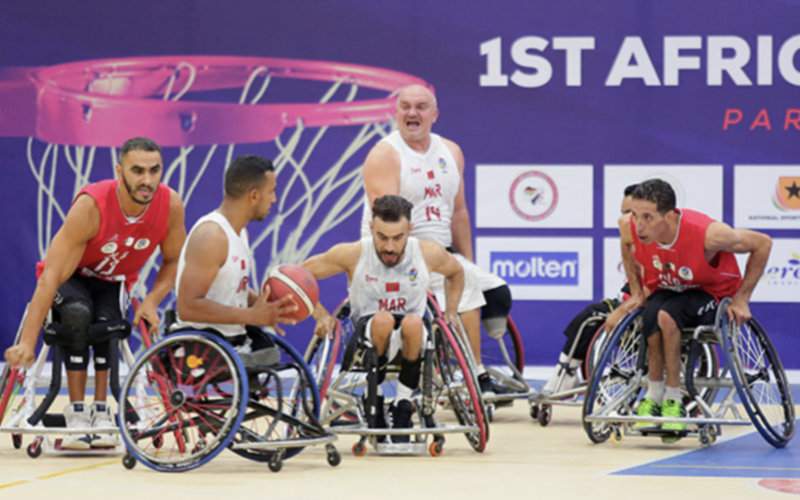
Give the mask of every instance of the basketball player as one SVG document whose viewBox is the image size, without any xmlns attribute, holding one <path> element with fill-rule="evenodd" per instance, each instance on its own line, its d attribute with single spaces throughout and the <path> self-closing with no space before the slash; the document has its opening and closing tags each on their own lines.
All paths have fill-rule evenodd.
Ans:
<svg viewBox="0 0 800 500">
<path fill-rule="evenodd" d="M 456 143 L 430 132 L 438 116 L 436 97 L 428 88 L 420 85 L 412 85 L 402 89 L 398 95 L 395 116 L 398 129 L 375 145 L 366 158 L 363 170 L 365 189 L 365 201 L 362 222 L 362 237 L 369 234 L 370 208 L 376 199 L 382 195 L 395 194 L 404 197 L 414 205 L 411 219 L 414 237 L 436 241 L 454 253 L 465 270 L 465 286 L 459 310 L 476 360 L 481 390 L 485 395 L 508 392 L 508 388 L 494 384 L 482 364 L 480 327 L 481 315 L 488 334 L 497 338 L 506 332 L 507 317 L 511 307 L 510 289 L 502 279 L 481 269 L 474 264 L 470 219 L 465 200 L 463 178 L 464 160 L 462 152 Z M 439 301 L 443 300 L 441 277 L 434 276 L 432 287 Z"/>
<path fill-rule="evenodd" d="M 639 416 L 683 417 L 686 413 L 682 405 L 680 382 L 680 337 L 682 328 L 713 323 L 719 300 L 729 295 L 733 299 L 727 311 L 729 318 L 741 324 L 750 318 L 749 299 L 766 265 L 771 249 L 771 237 L 755 231 L 733 228 L 696 211 L 676 208 L 675 192 L 668 183 L 660 179 L 650 179 L 639 184 L 632 193 L 632 214 L 619 218 L 623 262 L 632 296 L 608 316 L 606 324 L 610 330 L 626 314 L 642 306 L 643 334 L 647 340 L 648 376 L 648 390 L 636 409 Z M 734 253 L 749 253 L 745 273 L 742 279 Z M 685 423 L 669 422 L 661 425 L 662 430 L 679 433 L 687 428 Z M 674 441 L 677 436 L 662 436 L 664 441 Z M 638 422 L 639 427 L 652 426 L 646 422 Z"/>
<path fill-rule="evenodd" d="M 139 271 L 157 247 L 161 247 L 162 263 L 153 287 L 135 312 L 134 323 L 144 318 L 154 329 L 159 325 L 157 307 L 173 286 L 178 256 L 185 237 L 183 204 L 178 194 L 160 182 L 163 170 L 161 150 L 153 140 L 139 137 L 128 140 L 122 146 L 118 163 L 115 168 L 118 180 L 107 180 L 86 186 L 79 192 L 54 238 L 44 261 L 37 264 L 38 281 L 23 324 L 18 344 L 5 350 L 5 359 L 13 366 L 32 364 L 39 332 L 52 306 L 52 328 L 61 336 L 70 335 L 75 341 L 65 347 L 67 376 L 70 402 L 64 411 L 68 428 L 95 427 L 111 427 L 115 425 L 106 402 L 108 379 L 108 341 L 92 344 L 95 370 L 95 400 L 90 409 L 84 403 L 89 352 L 88 341 L 90 332 L 95 336 L 130 326 L 123 314 L 127 293 L 137 280 Z M 71 435 L 62 439 L 62 447 L 72 449 L 115 446 L 117 442 L 116 434 Z"/>
<path fill-rule="evenodd" d="M 431 271 L 443 274 L 447 308 L 444 313 L 444 319 L 452 324 L 457 318 L 457 308 L 463 288 L 463 270 L 455 258 L 436 242 L 410 236 L 414 226 L 411 222 L 412 204 L 400 196 L 387 195 L 376 199 L 372 208 L 371 235 L 358 241 L 336 245 L 324 253 L 311 257 L 303 264 L 318 280 L 344 272 L 347 276 L 351 313 L 357 336 L 368 335 L 379 357 L 379 381 L 383 379 L 386 363 L 393 360 L 400 351 L 401 368 L 396 398 L 391 407 L 392 428 L 410 428 L 413 411 L 411 396 L 419 383 L 421 359 L 420 354 L 427 331 L 422 318 L 425 312 Z M 312 314 L 316 321 L 315 334 L 320 335 L 332 331 L 335 321 L 320 303 Z M 385 426 L 383 415 L 383 397 L 378 395 L 377 414 L 378 426 Z M 393 442 L 409 442 L 409 436 L 394 436 Z"/>
<path fill-rule="evenodd" d="M 274 344 L 259 327 L 271 327 L 283 335 L 277 323 L 295 324 L 295 320 L 285 317 L 298 308 L 289 295 L 275 302 L 268 302 L 269 288 L 259 294 L 250 286 L 251 262 L 248 234 L 246 227 L 249 222 L 265 220 L 276 197 L 276 175 L 271 161 L 255 155 L 245 155 L 235 159 L 225 171 L 223 201 L 216 210 L 200 218 L 193 226 L 180 255 L 177 274 L 177 322 L 169 328 L 171 332 L 189 329 L 210 331 L 226 338 L 246 364 L 259 350 L 261 355 L 278 354 L 276 349 L 268 349 Z M 261 364 L 270 364 L 278 359 L 263 358 Z"/>
</svg>

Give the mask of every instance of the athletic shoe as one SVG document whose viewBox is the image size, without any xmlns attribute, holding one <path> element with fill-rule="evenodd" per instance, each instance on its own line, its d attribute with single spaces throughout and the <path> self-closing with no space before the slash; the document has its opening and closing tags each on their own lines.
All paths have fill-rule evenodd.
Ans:
<svg viewBox="0 0 800 500">
<path fill-rule="evenodd" d="M 541 394 L 548 396 L 568 391 L 574 388 L 578 385 L 577 368 L 571 368 L 567 365 L 562 365 L 557 365 L 553 374 L 542 389 Z"/>
<path fill-rule="evenodd" d="M 488 373 L 485 372 L 478 377 L 479 389 L 484 396 L 488 396 L 510 394 L 514 392 L 513 390 L 509 388 L 496 383 L 492 380 Z"/>
<path fill-rule="evenodd" d="M 413 403 L 406 399 L 402 399 L 402 400 L 394 402 L 390 408 L 392 424 L 392 429 L 407 429 L 412 427 L 411 419 L 414 411 Z M 395 435 L 391 437 L 393 443 L 408 443 L 410 440 L 410 435 Z"/>
<path fill-rule="evenodd" d="M 91 413 L 91 426 L 95 428 L 105 428 L 116 427 L 116 424 L 111 413 L 110 409 L 105 402 L 96 402 L 92 404 Z M 98 448 L 114 447 L 118 445 L 119 441 L 119 436 L 115 433 L 109 433 L 96 433 L 92 435 L 91 442 L 91 447 Z"/>
<path fill-rule="evenodd" d="M 88 410 L 83 402 L 74 402 L 68 404 L 65 408 L 64 413 L 67 429 L 82 428 L 86 428 L 90 427 L 90 415 Z M 66 434 L 62 440 L 61 447 L 65 449 L 80 450 L 85 450 L 91 448 L 91 437 L 87 434 Z"/>
<path fill-rule="evenodd" d="M 680 401 L 671 399 L 664 401 L 661 407 L 661 416 L 665 417 L 678 418 L 686 416 L 686 411 L 683 407 Z M 686 424 L 681 422 L 664 422 L 661 426 L 661 430 L 681 432 L 686 430 Z"/>
<path fill-rule="evenodd" d="M 642 417 L 660 416 L 660 409 L 659 405 L 652 401 L 649 397 L 645 397 L 638 405 L 637 416 Z M 653 422 L 643 422 L 636 422 L 636 427 L 640 428 L 647 427 L 651 427 L 655 425 Z"/>
</svg>

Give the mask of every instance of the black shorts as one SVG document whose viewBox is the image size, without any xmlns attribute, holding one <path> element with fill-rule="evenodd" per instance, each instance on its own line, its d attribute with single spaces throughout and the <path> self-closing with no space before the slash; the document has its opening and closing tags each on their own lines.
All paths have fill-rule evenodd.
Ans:
<svg viewBox="0 0 800 500">
<path fill-rule="evenodd" d="M 91 324 L 110 321 L 120 320 L 124 318 L 124 305 L 126 301 L 126 295 L 122 282 L 110 282 L 88 277 L 75 273 L 58 290 L 54 299 L 52 309 L 52 320 L 57 323 L 61 322 L 61 311 L 71 303 L 81 302 L 89 307 L 91 318 Z M 88 365 L 89 347 L 79 349 L 67 349 L 65 363 L 68 370 L 85 370 Z M 98 344 L 94 344 L 92 349 L 96 371 L 108 369 L 108 354 L 109 350 L 108 341 Z"/>
<path fill-rule="evenodd" d="M 698 326 L 711 324 L 715 321 L 718 302 L 713 296 L 702 290 L 689 290 L 681 293 L 668 290 L 657 290 L 646 299 L 642 315 L 643 321 L 643 332 L 646 338 L 652 335 L 658 330 L 657 320 L 659 311 L 664 311 L 669 314 L 676 323 L 679 329 L 690 328 Z"/>
</svg>

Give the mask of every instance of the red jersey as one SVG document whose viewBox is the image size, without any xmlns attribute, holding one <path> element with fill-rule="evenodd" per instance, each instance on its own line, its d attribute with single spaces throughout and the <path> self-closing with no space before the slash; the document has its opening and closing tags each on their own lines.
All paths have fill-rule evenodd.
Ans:
<svg viewBox="0 0 800 500">
<path fill-rule="evenodd" d="M 669 245 L 661 245 L 655 242 L 646 245 L 639 241 L 631 215 L 631 231 L 635 246 L 634 257 L 644 268 L 643 285 L 650 290 L 665 289 L 681 292 L 690 289 L 702 289 L 718 299 L 733 295 L 738 289 L 742 280 L 736 259 L 732 253 L 722 251 L 717 253 L 709 263 L 705 257 L 705 239 L 707 227 L 713 220 L 704 214 L 691 210 L 679 210 L 680 218 L 675 241 Z"/>
<path fill-rule="evenodd" d="M 140 270 L 155 250 L 164 240 L 167 234 L 170 200 L 170 190 L 165 184 L 159 184 L 152 200 L 143 214 L 134 219 L 128 217 L 123 213 L 118 196 L 119 180 L 105 180 L 84 187 L 75 199 L 84 194 L 92 197 L 98 206 L 101 220 L 97 235 L 88 242 L 83 255 L 76 269 L 82 275 L 108 281 L 125 281 L 128 289 L 137 281 Z M 37 264 L 37 274 L 41 274 L 44 262 Z"/>
</svg>

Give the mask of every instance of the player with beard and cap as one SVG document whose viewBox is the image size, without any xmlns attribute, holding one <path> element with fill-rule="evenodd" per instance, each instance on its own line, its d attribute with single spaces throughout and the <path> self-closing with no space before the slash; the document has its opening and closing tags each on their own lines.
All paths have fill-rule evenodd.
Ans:
<svg viewBox="0 0 800 500">
<path fill-rule="evenodd" d="M 455 325 L 464 278 L 462 267 L 443 246 L 433 241 L 418 239 L 412 236 L 411 203 L 399 196 L 388 195 L 376 199 L 372 208 L 371 235 L 358 241 L 338 244 L 323 253 L 311 257 L 303 264 L 318 280 L 342 273 L 347 275 L 351 313 L 356 335 L 363 336 L 368 335 L 379 357 L 379 381 L 383 379 L 386 364 L 394 360 L 399 354 L 401 367 L 396 398 L 390 408 L 393 428 L 410 428 L 413 411 L 411 396 L 419 384 L 421 359 L 420 353 L 425 343 L 427 328 L 423 320 L 431 271 L 444 275 L 447 303 L 443 318 Z M 321 336 L 333 329 L 335 321 L 320 302 L 313 314 L 316 321 L 315 333 Z M 382 415 L 384 398 L 378 396 L 378 426 L 385 425 Z M 394 436 L 394 442 L 408 442 L 409 436 Z"/>
<path fill-rule="evenodd" d="M 13 366 L 29 366 L 34 360 L 34 352 L 39 333 L 51 308 L 53 324 L 60 335 L 69 334 L 87 340 L 89 329 L 130 328 L 124 315 L 128 292 L 137 281 L 140 270 L 156 249 L 160 248 L 162 263 L 153 286 L 135 312 L 134 325 L 144 318 L 154 330 L 159 324 L 157 307 L 174 285 L 178 259 L 186 234 L 184 224 L 184 206 L 178 194 L 160 182 L 163 174 L 163 162 L 160 147 L 150 139 L 139 137 L 127 140 L 120 149 L 119 162 L 115 167 L 117 178 L 88 185 L 78 193 L 60 228 L 53 238 L 44 261 L 37 264 L 38 282 L 23 323 L 18 343 L 5 351 L 6 361 Z M 66 348 L 66 367 L 70 402 L 64 411 L 68 428 L 113 427 L 112 413 L 106 403 L 108 380 L 108 341 L 92 345 L 95 370 L 95 399 L 90 409 L 84 405 L 89 351 L 87 341 Z M 71 433 L 62 440 L 62 447 L 72 449 L 115 446 L 118 436 L 111 434 L 80 435 Z"/>
</svg>

